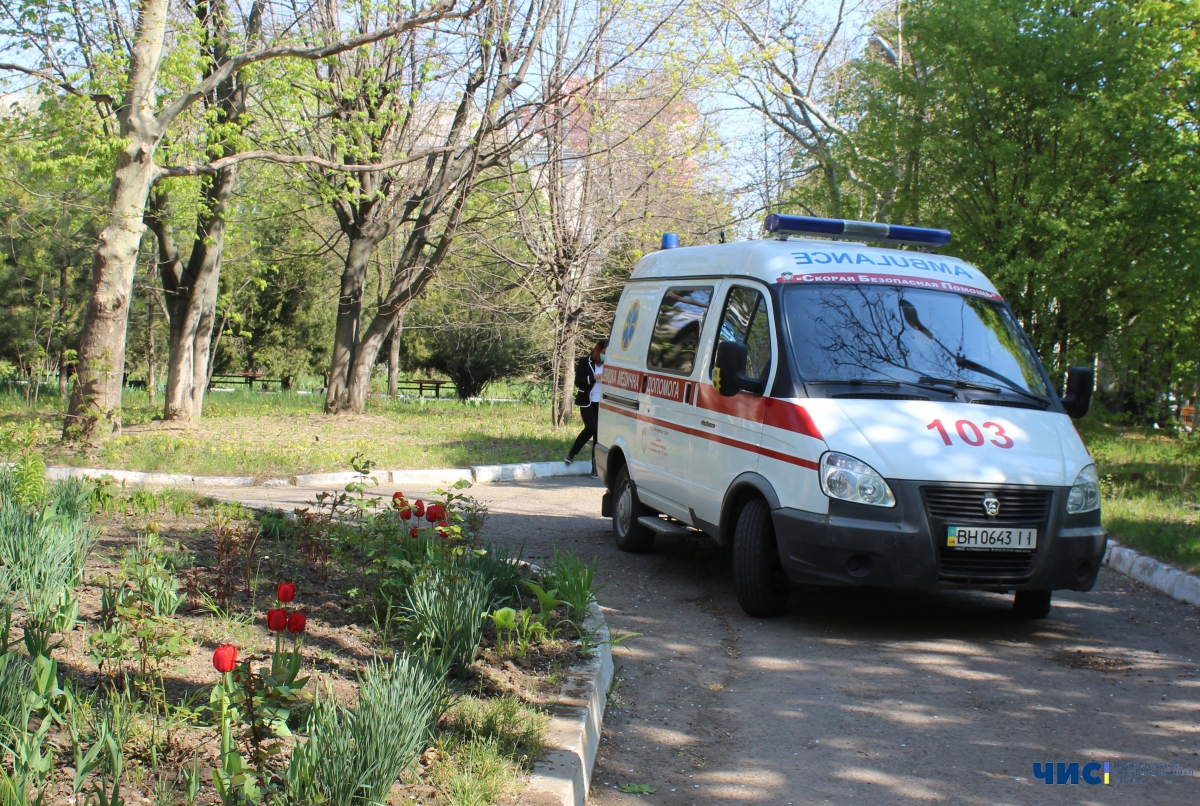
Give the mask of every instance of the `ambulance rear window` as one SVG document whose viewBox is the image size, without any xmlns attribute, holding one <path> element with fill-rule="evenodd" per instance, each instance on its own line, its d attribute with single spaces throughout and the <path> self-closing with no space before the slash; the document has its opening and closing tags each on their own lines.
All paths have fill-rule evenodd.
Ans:
<svg viewBox="0 0 1200 806">
<path fill-rule="evenodd" d="M 660 305 L 651 338 L 647 361 L 648 367 L 688 376 L 692 372 L 706 314 L 712 299 L 713 286 L 700 287 L 674 288 L 667 290 Z"/>
</svg>

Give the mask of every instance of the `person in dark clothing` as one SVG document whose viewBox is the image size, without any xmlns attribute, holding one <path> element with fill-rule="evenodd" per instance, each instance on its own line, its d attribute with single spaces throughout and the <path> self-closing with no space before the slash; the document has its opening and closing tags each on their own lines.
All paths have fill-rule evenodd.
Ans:
<svg viewBox="0 0 1200 806">
<path fill-rule="evenodd" d="M 588 441 L 594 439 L 596 435 L 601 394 L 601 379 L 608 339 L 601 339 L 592 349 L 589 354 L 579 358 L 575 368 L 575 384 L 578 390 L 574 403 L 579 407 L 584 426 L 565 459 L 566 464 L 572 464 L 575 457 Z M 596 477 L 594 465 L 591 476 Z"/>
</svg>

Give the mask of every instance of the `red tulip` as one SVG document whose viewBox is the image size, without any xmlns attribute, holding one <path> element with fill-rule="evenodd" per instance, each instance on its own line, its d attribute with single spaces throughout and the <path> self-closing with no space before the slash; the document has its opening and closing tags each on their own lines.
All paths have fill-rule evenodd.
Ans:
<svg viewBox="0 0 1200 806">
<path fill-rule="evenodd" d="M 392 499 L 394 501 L 403 501 L 404 497 L 403 492 L 398 491 L 393 494 Z"/>
<path fill-rule="evenodd" d="M 299 611 L 295 611 L 290 614 L 287 619 L 287 631 L 294 634 L 304 632 L 306 628 L 306 613 Z"/>
<path fill-rule="evenodd" d="M 425 503 L 419 499 L 414 502 L 412 506 L 414 514 L 419 518 L 425 514 Z"/>
<path fill-rule="evenodd" d="M 279 609 L 272 609 L 267 611 L 267 625 L 270 630 L 276 632 L 282 631 L 287 628 L 288 620 L 288 614 L 287 610 L 281 608 Z"/>
<path fill-rule="evenodd" d="M 412 510 L 410 506 L 406 506 L 398 511 L 401 518 L 405 520 L 409 520 L 412 516 Z"/>
<path fill-rule="evenodd" d="M 214 667 L 218 672 L 223 674 L 231 672 L 236 664 L 237 652 L 237 648 L 231 644 L 227 644 L 219 647 L 214 651 L 213 658 L 213 663 Z"/>
<path fill-rule="evenodd" d="M 409 534 L 410 538 L 417 538 L 419 531 L 418 527 L 414 526 L 410 530 Z"/>
<path fill-rule="evenodd" d="M 294 600 L 296 591 L 294 583 L 287 582 L 281 583 L 277 586 L 277 598 L 279 602 L 288 603 Z"/>
<path fill-rule="evenodd" d="M 426 519 L 431 523 L 435 523 L 442 519 L 441 510 L 441 506 L 434 504 L 432 504 L 427 507 L 425 514 Z"/>
<path fill-rule="evenodd" d="M 450 526 L 448 522 L 442 521 L 437 524 L 437 531 L 440 536 L 444 538 L 449 537 L 450 533 Z"/>
</svg>

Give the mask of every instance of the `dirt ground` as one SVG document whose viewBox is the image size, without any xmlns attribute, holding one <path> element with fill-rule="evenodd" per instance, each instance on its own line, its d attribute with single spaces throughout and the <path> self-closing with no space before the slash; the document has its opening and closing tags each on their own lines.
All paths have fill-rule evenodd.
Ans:
<svg viewBox="0 0 1200 806">
<path fill-rule="evenodd" d="M 489 539 L 524 544 L 530 558 L 551 554 L 553 544 L 597 561 L 601 601 L 615 629 L 642 633 L 614 651 L 620 681 L 611 698 L 589 802 L 595 806 L 642 804 L 1048 804 L 1200 804 L 1200 778 L 1168 773 L 1200 769 L 1200 612 L 1105 570 L 1094 592 L 1057 594 L 1050 618 L 1028 623 L 1010 617 L 1011 597 L 984 593 L 903 594 L 880 591 L 811 589 L 797 591 L 787 614 L 776 620 L 748 619 L 737 606 L 725 555 L 707 539 L 660 539 L 652 554 L 621 554 L 600 514 L 600 483 L 573 478 L 475 487 L 471 492 L 490 504 Z M 1047 785 L 1033 775 L 1035 762 L 1113 764 L 1111 785 Z M 211 491 L 253 503 L 302 501 L 312 491 L 288 490 Z M 654 794 L 623 794 L 631 783 L 654 789 Z"/>
</svg>

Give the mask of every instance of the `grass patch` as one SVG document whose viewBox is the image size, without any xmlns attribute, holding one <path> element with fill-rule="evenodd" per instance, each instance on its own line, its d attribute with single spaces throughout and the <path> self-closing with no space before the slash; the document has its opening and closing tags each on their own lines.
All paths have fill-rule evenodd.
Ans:
<svg viewBox="0 0 1200 806">
<path fill-rule="evenodd" d="M 0 394 L 0 429 L 15 435 L 37 425 L 37 445 L 49 463 L 142 471 L 266 477 L 346 470 L 351 456 L 362 453 L 381 469 L 415 469 L 561 459 L 579 427 L 576 422 L 564 428 L 550 427 L 548 407 L 517 402 L 372 400 L 368 415 L 334 417 L 323 414 L 321 397 L 290 392 L 270 394 L 246 390 L 208 396 L 203 420 L 195 427 L 185 429 L 151 419 L 160 413 L 141 390 L 125 390 L 123 434 L 93 451 L 78 452 L 58 440 L 62 404 L 57 398 L 43 399 L 38 410 L 27 409 L 20 394 Z M 13 445 L 25 442 L 24 438 L 8 440 Z"/>
<path fill-rule="evenodd" d="M 1200 437 L 1175 435 L 1160 430 L 1123 428 L 1099 423 L 1089 418 L 1080 423 L 1080 432 L 1096 462 L 1104 493 L 1103 512 L 1104 525 L 1114 539 L 1125 545 L 1191 572 L 1200 571 L 1200 508 L 1197 484 L 1200 479 Z"/>
<path fill-rule="evenodd" d="M 531 770 L 533 760 L 541 754 L 549 724 L 549 717 L 523 704 L 513 694 L 483 701 L 469 696 L 459 700 L 445 718 L 443 732 L 439 742 L 439 760 L 429 769 L 428 777 L 441 791 L 449 806 L 487 806 L 506 794 L 517 792 L 521 770 Z"/>
</svg>

